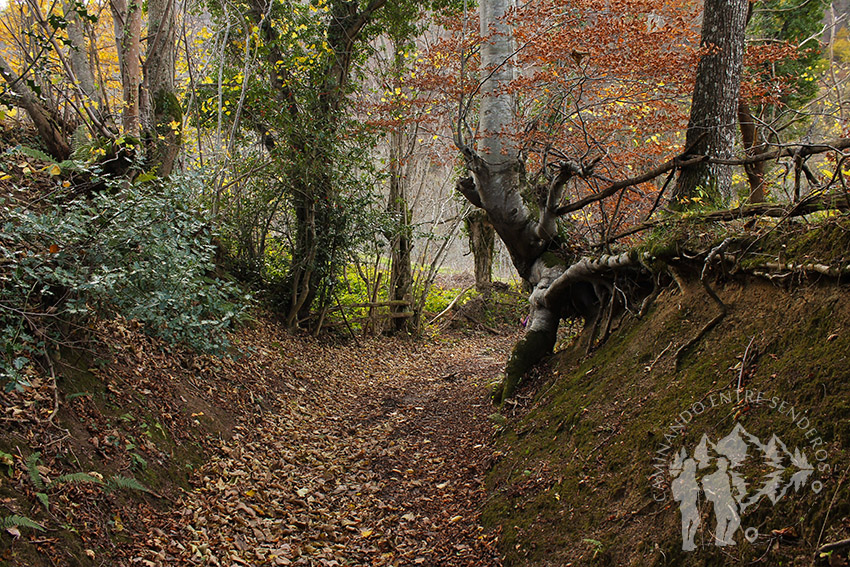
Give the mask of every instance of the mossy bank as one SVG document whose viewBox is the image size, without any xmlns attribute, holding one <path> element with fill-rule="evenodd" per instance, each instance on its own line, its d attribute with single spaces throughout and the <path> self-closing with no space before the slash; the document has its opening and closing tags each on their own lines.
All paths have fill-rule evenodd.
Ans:
<svg viewBox="0 0 850 567">
<path fill-rule="evenodd" d="M 674 286 L 661 293 L 651 311 L 641 321 L 629 316 L 612 337 L 589 357 L 575 345 L 551 358 L 541 377 L 519 389 L 519 407 L 505 410 L 509 420 L 487 485 L 493 494 L 483 514 L 485 526 L 501 531 L 501 546 L 506 565 L 733 565 L 759 561 L 767 565 L 827 565 L 830 558 L 816 552 L 821 545 L 850 537 L 850 479 L 845 477 L 850 457 L 850 289 L 835 279 L 799 276 L 791 286 L 745 276 L 714 289 L 730 310 L 718 325 L 677 357 L 677 352 L 717 314 L 718 307 L 697 285 L 683 292 Z M 787 458 L 780 468 L 750 447 L 746 461 L 736 470 L 746 482 L 746 497 L 756 503 L 746 506 L 732 546 L 715 546 L 716 522 L 711 502 L 701 493 L 694 551 L 684 551 L 680 505 L 670 490 L 670 465 L 676 453 L 691 457 L 705 435 L 710 447 L 732 432 L 737 425 L 766 445 L 775 434 L 791 454 L 798 448 L 812 469 L 795 491 Z M 752 497 L 774 479 L 773 501 L 767 493 Z M 846 557 L 846 548 L 831 553 Z M 699 471 L 702 476 L 717 469 Z"/>
</svg>

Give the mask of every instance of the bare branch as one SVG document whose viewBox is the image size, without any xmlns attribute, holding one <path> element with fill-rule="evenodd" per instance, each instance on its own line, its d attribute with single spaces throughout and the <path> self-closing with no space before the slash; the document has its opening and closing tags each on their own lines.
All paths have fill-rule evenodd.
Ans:
<svg viewBox="0 0 850 567">
<path fill-rule="evenodd" d="M 678 156 L 645 173 L 635 177 L 616 182 L 599 192 L 579 200 L 573 203 L 569 203 L 558 208 L 555 213 L 558 217 L 581 209 L 591 204 L 614 195 L 621 190 L 650 181 L 672 170 L 698 163 L 707 159 L 703 156 L 691 157 L 683 160 L 683 156 Z"/>
</svg>

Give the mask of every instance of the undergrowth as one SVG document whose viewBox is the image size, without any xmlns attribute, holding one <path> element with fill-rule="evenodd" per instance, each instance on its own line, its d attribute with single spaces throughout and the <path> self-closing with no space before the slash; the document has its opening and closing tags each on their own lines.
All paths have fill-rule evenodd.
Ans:
<svg viewBox="0 0 850 567">
<path fill-rule="evenodd" d="M 196 183 L 191 177 L 175 177 L 168 181 L 140 178 L 134 183 L 102 177 L 82 163 L 72 167 L 103 183 L 104 189 L 85 194 L 75 194 L 61 175 L 54 175 L 52 191 L 39 190 L 37 198 L 23 202 L 9 198 L 0 201 L 4 219 L 0 228 L 0 341 L 4 346 L 0 354 L 0 381 L 7 389 L 25 387 L 39 362 L 47 358 L 57 345 L 88 340 L 93 319 L 117 316 L 139 321 L 148 334 L 204 352 L 221 352 L 228 344 L 225 332 L 244 312 L 249 300 L 235 284 L 215 278 L 213 230 L 192 204 Z M 71 166 L 64 164 L 51 164 L 61 171 Z"/>
</svg>

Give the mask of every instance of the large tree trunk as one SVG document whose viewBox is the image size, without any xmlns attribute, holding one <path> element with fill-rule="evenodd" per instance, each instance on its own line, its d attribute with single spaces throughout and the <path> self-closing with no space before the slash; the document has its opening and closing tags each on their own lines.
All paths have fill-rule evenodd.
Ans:
<svg viewBox="0 0 850 567">
<path fill-rule="evenodd" d="M 459 130 L 455 140 L 463 153 L 473 177 L 459 180 L 458 189 L 472 204 L 485 210 L 493 227 L 507 247 L 519 275 L 534 287 L 530 300 L 527 337 L 518 343 L 512 355 L 502 389 L 494 394 L 494 401 L 500 404 L 511 395 L 520 379 L 530 367 L 551 351 L 554 345 L 561 316 L 561 300 L 550 293 L 550 286 L 566 268 L 566 263 L 545 251 L 556 239 L 551 212 L 558 206 L 565 179 L 558 175 L 558 182 L 551 185 L 549 197 L 544 205 L 539 222 L 534 222 L 520 192 L 521 165 L 517 148 L 514 100 L 509 86 L 515 75 L 511 58 L 514 51 L 513 34 L 506 17 L 514 4 L 509 0 L 482 0 L 479 5 L 481 34 L 484 39 L 481 48 L 481 100 L 479 110 L 479 133 L 477 147 L 473 149 L 464 143 Z"/>
<path fill-rule="evenodd" d="M 745 43 L 745 31 L 749 4 L 748 0 L 705 0 L 703 15 L 701 46 L 703 53 L 698 64 L 696 80 L 686 138 L 686 148 L 690 154 L 707 156 L 713 158 L 732 158 L 735 139 L 735 127 L 737 120 L 738 100 Z M 679 207 L 687 207 L 687 199 L 698 197 L 719 204 L 730 202 L 732 195 L 732 166 L 700 162 L 683 168 L 677 182 L 674 199 Z"/>
<path fill-rule="evenodd" d="M 144 79 L 147 98 L 145 112 L 145 122 L 147 154 L 148 162 L 160 176 L 168 176 L 172 172 L 181 144 L 182 109 L 174 92 L 174 83 L 176 44 L 175 15 L 175 0 L 148 0 L 148 37 Z"/>
</svg>

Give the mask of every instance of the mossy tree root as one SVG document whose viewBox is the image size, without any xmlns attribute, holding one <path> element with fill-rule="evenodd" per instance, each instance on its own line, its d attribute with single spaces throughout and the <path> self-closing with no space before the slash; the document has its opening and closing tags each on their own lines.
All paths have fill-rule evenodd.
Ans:
<svg viewBox="0 0 850 567">
<path fill-rule="evenodd" d="M 506 366 L 505 376 L 500 388 L 494 393 L 494 403 L 500 406 L 513 395 L 517 387 L 526 373 L 545 356 L 552 353 L 557 339 L 557 324 L 552 328 L 537 329 L 528 331 L 524 338 L 517 343 Z"/>
</svg>

